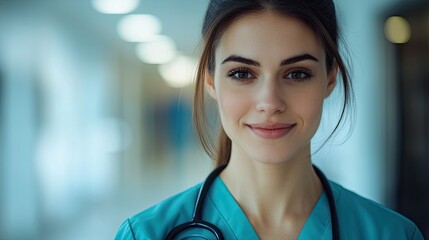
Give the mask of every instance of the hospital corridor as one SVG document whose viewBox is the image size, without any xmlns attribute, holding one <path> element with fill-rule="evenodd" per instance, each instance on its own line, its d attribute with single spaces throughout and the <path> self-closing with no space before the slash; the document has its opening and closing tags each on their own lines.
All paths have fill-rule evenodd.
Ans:
<svg viewBox="0 0 429 240">
<path fill-rule="evenodd" d="M 0 240 L 96 240 L 113 239 L 124 220 L 166 198 L 202 182 L 215 166 L 201 145 L 193 121 L 193 105 L 196 69 L 201 51 L 201 29 L 209 0 L 40 0 L 36 1 L 14 0 L 0 0 Z M 354 90 L 353 112 L 346 114 L 347 122 L 339 127 L 338 133 L 325 142 L 334 128 L 341 110 L 335 102 L 342 101 L 341 83 L 325 101 L 320 127 L 311 142 L 312 162 L 322 170 L 329 179 L 362 196 L 395 210 L 413 221 L 425 238 L 429 238 L 429 74 L 429 5 L 427 1 L 411 0 L 347 1 L 335 0 L 341 37 L 340 52 L 346 57 Z M 217 135 L 221 119 L 218 115 L 216 101 L 207 97 L 206 102 L 209 128 L 213 137 Z"/>
</svg>

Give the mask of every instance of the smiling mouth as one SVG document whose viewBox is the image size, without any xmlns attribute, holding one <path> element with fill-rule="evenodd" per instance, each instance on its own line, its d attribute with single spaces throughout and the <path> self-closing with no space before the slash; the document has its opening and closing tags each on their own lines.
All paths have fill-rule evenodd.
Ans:
<svg viewBox="0 0 429 240">
<path fill-rule="evenodd" d="M 260 124 L 248 124 L 247 127 L 258 136 L 264 138 L 269 139 L 273 139 L 282 137 L 288 134 L 296 125 L 296 123 L 294 124 L 288 124 L 278 123 L 274 124 L 262 123 Z"/>
</svg>

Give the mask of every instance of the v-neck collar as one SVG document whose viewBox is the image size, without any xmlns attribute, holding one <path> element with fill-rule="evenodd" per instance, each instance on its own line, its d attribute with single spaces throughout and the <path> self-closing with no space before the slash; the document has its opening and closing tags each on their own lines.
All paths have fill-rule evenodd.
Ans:
<svg viewBox="0 0 429 240">
<path fill-rule="evenodd" d="M 332 232 L 331 225 L 331 219 L 328 199 L 326 195 L 325 191 L 323 191 L 312 211 L 309 216 L 300 233 L 297 240 L 312 239 L 331 239 Z"/>
<path fill-rule="evenodd" d="M 214 181 L 208 196 L 208 198 L 212 203 L 218 211 L 218 212 L 222 217 L 225 222 L 228 229 L 224 229 L 230 232 L 234 235 L 236 239 L 244 239 L 255 240 L 259 239 L 253 227 L 236 201 L 225 184 L 219 176 Z"/>
<path fill-rule="evenodd" d="M 220 216 L 216 218 L 219 223 L 224 222 L 223 226 L 228 229 L 222 229 L 223 231 L 227 231 L 234 235 L 236 239 L 259 239 L 259 238 L 256 232 L 239 205 L 236 201 L 227 187 L 220 177 L 217 177 L 214 181 L 208 195 L 208 199 L 217 211 Z M 325 192 L 323 192 L 319 198 L 310 215 L 303 227 L 297 239 L 328 239 L 332 236 L 331 225 L 331 220 L 328 200 Z M 214 216 L 209 217 L 213 218 Z"/>
</svg>

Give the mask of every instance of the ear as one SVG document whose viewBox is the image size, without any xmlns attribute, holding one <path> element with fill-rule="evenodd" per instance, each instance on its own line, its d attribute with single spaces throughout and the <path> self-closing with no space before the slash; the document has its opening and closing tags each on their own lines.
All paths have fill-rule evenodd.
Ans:
<svg viewBox="0 0 429 240">
<path fill-rule="evenodd" d="M 326 93 L 325 98 L 329 97 L 333 90 L 336 84 L 337 80 L 338 69 L 338 65 L 335 61 L 334 64 L 331 70 L 329 70 L 328 77 L 327 89 Z"/>
<path fill-rule="evenodd" d="M 206 89 L 209 94 L 213 99 L 217 100 L 216 91 L 214 83 L 214 76 L 207 71 L 204 78 L 205 86 Z"/>
</svg>

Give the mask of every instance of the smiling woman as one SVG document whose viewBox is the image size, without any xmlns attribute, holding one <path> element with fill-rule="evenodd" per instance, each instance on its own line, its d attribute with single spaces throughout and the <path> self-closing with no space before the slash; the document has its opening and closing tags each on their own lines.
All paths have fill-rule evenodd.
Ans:
<svg viewBox="0 0 429 240">
<path fill-rule="evenodd" d="M 176 195 L 126 220 L 117 234 L 116 239 L 295 239 L 424 239 L 414 223 L 399 214 L 360 196 L 326 179 L 322 172 L 311 164 L 311 141 L 319 126 L 325 99 L 330 95 L 336 85 L 338 72 L 342 76 L 344 95 L 343 109 L 337 127 L 343 119 L 344 112 L 350 101 L 351 89 L 347 70 L 338 51 L 338 33 L 333 0 L 289 0 L 211 0 L 203 26 L 203 50 L 197 74 L 194 104 L 194 118 L 203 146 L 219 167 L 213 171 L 205 182 Z M 221 122 L 218 146 L 209 145 L 208 132 L 205 114 L 205 90 L 217 103 Z"/>
<path fill-rule="evenodd" d="M 310 154 L 310 140 L 317 130 L 321 116 L 324 97 L 328 96 L 335 85 L 336 75 L 336 68 L 327 71 L 325 60 L 325 55 L 322 45 L 313 31 L 299 19 L 266 11 L 262 13 L 245 16 L 237 20 L 227 28 L 219 42 L 215 55 L 215 69 L 213 75 L 208 75 L 206 81 L 208 91 L 211 96 L 218 101 L 222 126 L 232 143 L 231 157 L 223 160 L 229 160 L 230 164 L 224 173 L 229 172 L 235 163 L 241 168 L 252 159 L 260 162 L 279 163 L 287 163 L 296 158 L 303 158 L 308 159 Z"/>
</svg>

